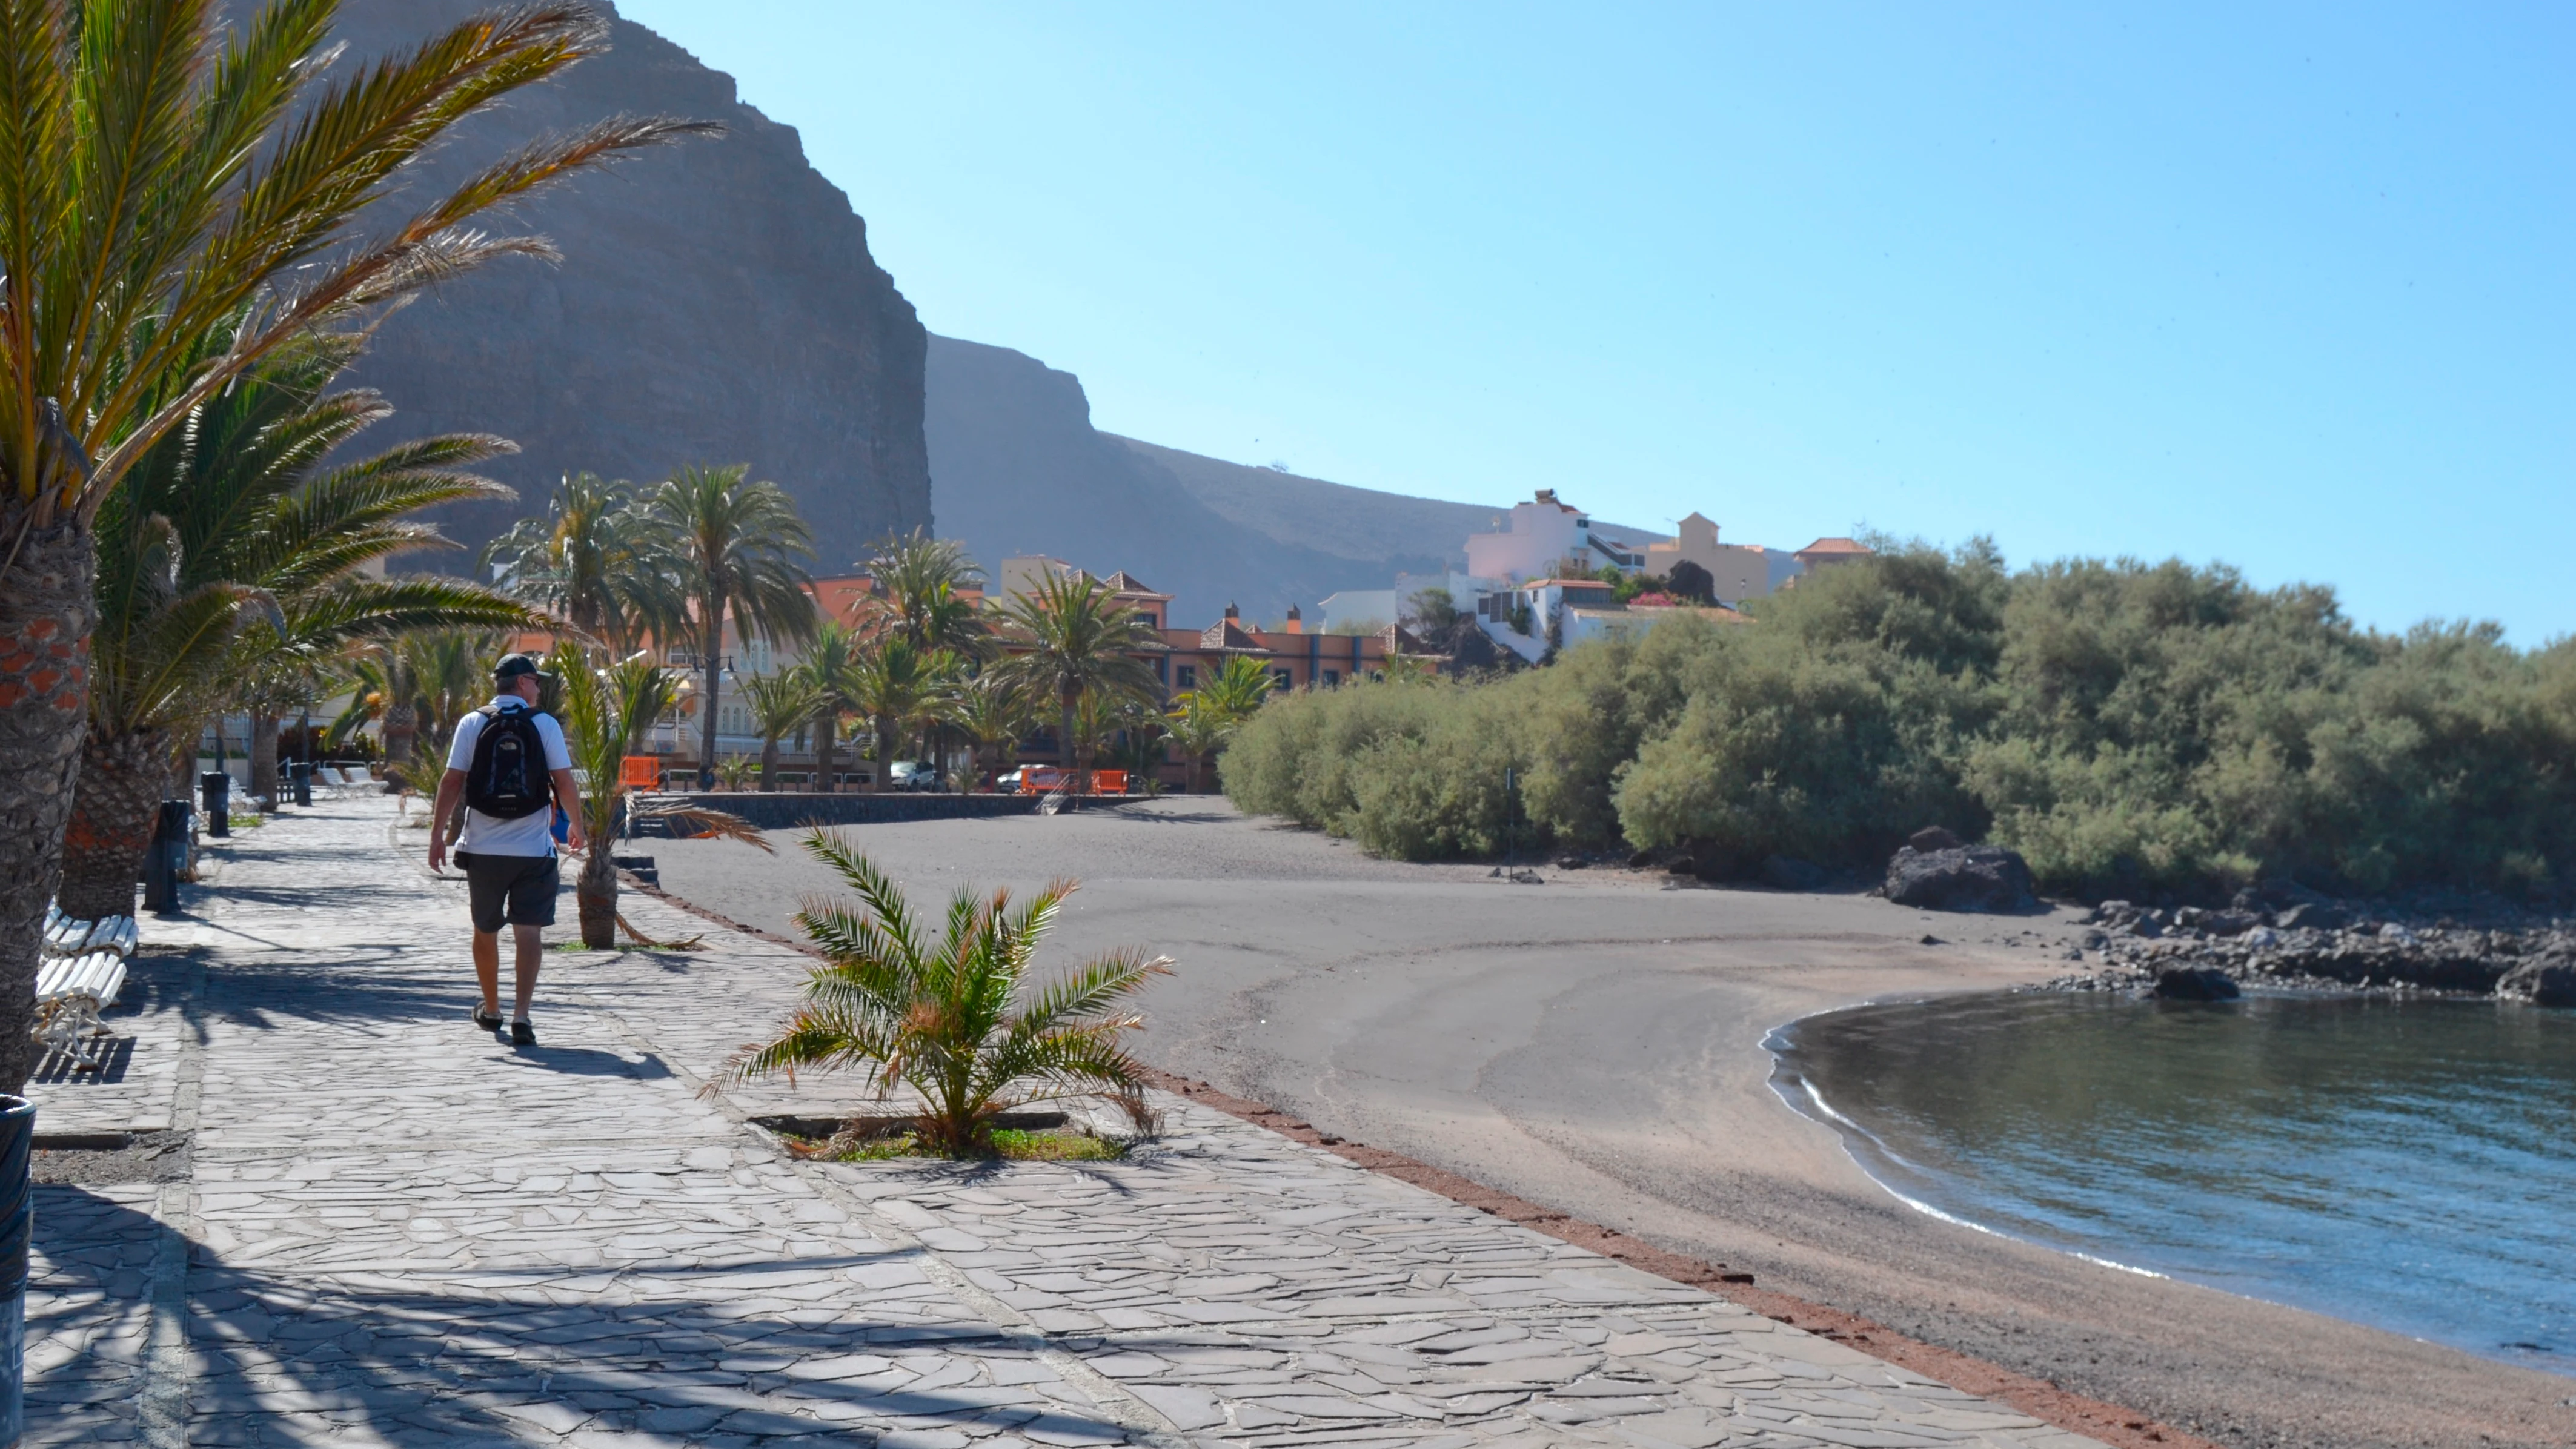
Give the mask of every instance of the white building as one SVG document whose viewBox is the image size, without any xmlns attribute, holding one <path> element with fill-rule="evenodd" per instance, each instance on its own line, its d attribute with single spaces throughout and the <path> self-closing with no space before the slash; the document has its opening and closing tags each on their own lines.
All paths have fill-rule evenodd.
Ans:
<svg viewBox="0 0 2576 1449">
<path fill-rule="evenodd" d="M 1512 582 L 1559 573 L 1595 574 L 1607 564 L 1632 573 L 1643 570 L 1647 556 L 1642 548 L 1596 530 L 1589 516 L 1559 501 L 1553 490 L 1538 490 L 1533 501 L 1514 506 L 1503 532 L 1473 535 L 1466 542 L 1468 576 Z"/>
<path fill-rule="evenodd" d="M 1400 621 L 1401 598 L 1397 587 L 1380 590 L 1345 590 L 1323 599 L 1318 605 L 1322 629 L 1328 633 L 1366 626 L 1369 632 Z"/>
</svg>

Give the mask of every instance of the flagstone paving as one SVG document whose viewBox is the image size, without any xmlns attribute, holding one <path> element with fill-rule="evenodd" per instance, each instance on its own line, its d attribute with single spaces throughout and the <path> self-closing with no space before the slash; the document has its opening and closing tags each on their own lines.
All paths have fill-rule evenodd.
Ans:
<svg viewBox="0 0 2576 1449">
<path fill-rule="evenodd" d="M 536 1049 L 511 1050 L 470 1028 L 461 882 L 429 879 L 389 802 L 355 798 L 300 812 L 236 839 L 188 922 L 148 921 L 144 991 L 113 1019 L 137 1042 L 116 1083 L 37 1082 L 41 1130 L 167 1129 L 192 1134 L 185 1182 L 41 1190 L 28 1354 L 29 1444 L 742 1446 L 875 1444 L 890 1449 L 1095 1445 L 2085 1446 L 2091 1442 L 1848 1349 L 1169 1097 L 1163 1138 L 1122 1163 L 821 1165 L 792 1160 L 747 1118 L 778 1111 L 827 1116 L 866 1100 L 848 1081 L 701 1090 L 795 1000 L 808 963 L 795 953 L 630 896 L 627 915 L 657 939 L 706 932 L 703 953 L 549 953 Z"/>
</svg>

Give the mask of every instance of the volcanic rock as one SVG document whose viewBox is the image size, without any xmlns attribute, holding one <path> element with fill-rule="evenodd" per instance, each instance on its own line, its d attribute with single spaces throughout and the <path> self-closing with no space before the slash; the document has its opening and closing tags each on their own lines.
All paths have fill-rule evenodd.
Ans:
<svg viewBox="0 0 2576 1449">
<path fill-rule="evenodd" d="M 1961 846 L 1922 850 L 1909 843 L 1890 859 L 1886 883 L 1887 899 L 1896 904 L 1943 911 L 2005 913 L 2026 909 L 2033 904 L 2033 877 L 2019 854 L 1990 845 Z"/>
<path fill-rule="evenodd" d="M 2497 996 L 2523 1000 L 2542 1007 L 2576 1007 L 2576 965 L 2564 960 L 2530 960 L 2508 972 L 2496 983 Z"/>
<path fill-rule="evenodd" d="M 2153 995 L 2159 999 L 2194 1001 L 2215 1001 L 2236 999 L 2241 994 L 2236 982 L 2223 971 L 2213 968 L 2167 968 L 2158 972 Z"/>
</svg>

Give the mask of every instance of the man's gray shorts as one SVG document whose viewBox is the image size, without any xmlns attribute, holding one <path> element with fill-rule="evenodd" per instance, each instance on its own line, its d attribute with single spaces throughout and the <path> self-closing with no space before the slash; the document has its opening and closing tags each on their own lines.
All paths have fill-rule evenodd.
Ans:
<svg viewBox="0 0 2576 1449">
<path fill-rule="evenodd" d="M 478 854 L 458 851 L 455 859 L 467 876 L 474 929 L 479 933 L 498 933 L 505 924 L 539 926 L 554 925 L 559 878 L 556 855 L 528 856 Z"/>
</svg>

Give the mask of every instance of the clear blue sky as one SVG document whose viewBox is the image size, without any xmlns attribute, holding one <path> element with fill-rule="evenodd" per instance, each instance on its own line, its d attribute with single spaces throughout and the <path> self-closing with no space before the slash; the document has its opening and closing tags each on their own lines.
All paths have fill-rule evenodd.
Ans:
<svg viewBox="0 0 2576 1449">
<path fill-rule="evenodd" d="M 1082 376 L 1101 427 L 1173 446 L 1399 492 L 1500 503 L 1548 486 L 1602 516 L 1651 526 L 1698 508 L 1735 540 L 1791 547 L 1863 525 L 1950 542 L 1990 532 L 2015 563 L 2074 553 L 2233 561 L 2259 583 L 2329 581 L 2365 623 L 2493 617 L 2527 646 L 2576 629 L 2576 300 L 2576 10 L 2562 5 L 1719 5 L 854 3 L 846 0 L 622 0 L 621 9 L 738 78 L 744 100 L 801 129 L 809 155 L 869 220 L 873 249 L 934 331 L 1020 349 Z"/>
</svg>

